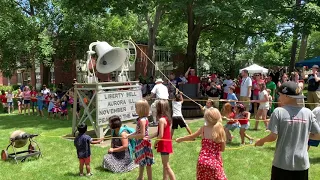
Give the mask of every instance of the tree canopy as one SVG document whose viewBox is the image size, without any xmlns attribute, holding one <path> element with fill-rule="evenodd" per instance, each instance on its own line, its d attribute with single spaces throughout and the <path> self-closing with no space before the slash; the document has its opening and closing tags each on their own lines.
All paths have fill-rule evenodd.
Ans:
<svg viewBox="0 0 320 180">
<path fill-rule="evenodd" d="M 131 36 L 135 41 L 148 45 L 148 56 L 155 62 L 153 46 L 163 46 L 175 51 L 185 53 L 185 60 L 178 65 L 185 69 L 191 66 L 197 67 L 204 73 L 214 72 L 227 73 L 235 76 L 238 68 L 251 63 L 257 63 L 264 66 L 293 66 L 295 62 L 307 58 L 319 56 L 320 48 L 320 2 L 316 0 L 272 0 L 268 1 L 254 0 L 199 1 L 187 0 L 174 0 L 147 1 L 135 0 L 131 1 L 117 0 L 106 1 L 102 0 L 93 1 L 53 0 L 1 0 L 0 5 L 0 63 L 0 70 L 6 76 L 11 76 L 17 68 L 32 68 L 35 63 L 40 63 L 50 68 L 55 60 L 63 60 L 67 66 L 72 60 L 84 58 L 89 44 L 97 40 L 103 40 L 115 45 Z M 202 68 L 203 62 L 210 66 L 209 70 Z M 149 75 L 154 74 L 154 68 L 149 67 Z"/>
</svg>

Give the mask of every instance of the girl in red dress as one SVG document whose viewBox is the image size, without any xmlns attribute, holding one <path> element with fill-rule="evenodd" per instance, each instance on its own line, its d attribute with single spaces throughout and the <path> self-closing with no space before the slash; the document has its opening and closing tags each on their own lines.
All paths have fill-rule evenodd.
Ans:
<svg viewBox="0 0 320 180">
<path fill-rule="evenodd" d="M 226 140 L 226 136 L 222 122 L 222 118 L 219 110 L 215 108 L 212 108 L 205 111 L 204 117 L 207 122 L 207 125 L 202 127 L 197 131 L 193 134 L 188 136 L 176 139 L 176 142 L 180 142 L 192 140 L 202 134 L 202 147 L 199 155 L 197 167 L 197 180 L 228 180 L 224 172 L 222 158 L 220 153 L 224 151 Z"/>
<path fill-rule="evenodd" d="M 157 118 L 159 122 L 158 127 L 158 132 L 150 137 L 150 138 L 157 137 L 158 140 L 156 140 L 154 145 L 157 150 L 157 152 L 161 153 L 161 157 L 163 166 L 163 179 L 167 179 L 168 176 L 170 180 L 176 180 L 175 175 L 171 168 L 169 164 L 169 154 L 173 153 L 172 143 L 171 132 L 171 126 L 172 122 L 169 103 L 167 100 L 161 100 L 156 104 L 157 114 Z"/>
</svg>

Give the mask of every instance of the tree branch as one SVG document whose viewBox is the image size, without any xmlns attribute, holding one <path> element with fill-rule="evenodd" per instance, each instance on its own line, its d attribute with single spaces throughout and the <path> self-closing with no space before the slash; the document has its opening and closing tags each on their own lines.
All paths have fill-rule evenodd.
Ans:
<svg viewBox="0 0 320 180">
<path fill-rule="evenodd" d="M 159 26 L 161 18 L 164 13 L 164 9 L 163 11 L 162 6 L 157 6 L 155 16 L 153 25 L 154 29 L 154 33 L 155 31 L 156 33 Z"/>
<path fill-rule="evenodd" d="M 15 4 L 20 8 L 26 13 L 29 15 L 31 15 L 31 11 L 29 11 L 18 2 L 14 0 Z"/>
<path fill-rule="evenodd" d="M 145 16 L 146 22 L 147 20 L 148 28 L 152 28 L 152 26 L 153 26 L 148 13 L 146 13 Z"/>
<path fill-rule="evenodd" d="M 249 35 L 259 35 L 271 33 L 275 33 L 279 31 L 266 31 L 268 30 L 262 31 L 254 31 L 246 29 L 233 26 L 229 24 L 221 23 L 214 23 L 214 24 L 202 26 L 202 30 L 212 30 L 215 28 L 213 27 L 224 26 L 231 29 L 236 30 Z"/>
</svg>

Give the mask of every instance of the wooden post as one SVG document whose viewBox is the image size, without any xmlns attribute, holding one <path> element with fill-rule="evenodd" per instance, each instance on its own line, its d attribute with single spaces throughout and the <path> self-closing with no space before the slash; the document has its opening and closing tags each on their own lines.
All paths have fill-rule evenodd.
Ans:
<svg viewBox="0 0 320 180">
<path fill-rule="evenodd" d="M 98 115 L 99 111 L 98 106 L 98 94 L 100 90 L 100 86 L 101 87 L 97 82 L 95 90 L 96 92 L 95 91 L 96 95 L 96 99 L 95 104 L 96 102 L 95 106 L 96 110 L 96 115 L 95 122 L 94 122 L 96 126 L 97 131 L 96 134 L 98 138 L 100 138 L 104 137 L 104 135 L 103 126 L 99 126 L 98 123 L 97 118 L 98 120 Z"/>
<path fill-rule="evenodd" d="M 76 87 L 77 86 L 75 83 L 73 90 L 74 90 L 73 93 L 74 102 L 73 103 L 73 111 L 72 126 L 72 133 L 74 136 L 77 129 L 77 104 L 78 96 L 77 98 L 78 94 L 77 91 L 78 91 Z"/>
</svg>

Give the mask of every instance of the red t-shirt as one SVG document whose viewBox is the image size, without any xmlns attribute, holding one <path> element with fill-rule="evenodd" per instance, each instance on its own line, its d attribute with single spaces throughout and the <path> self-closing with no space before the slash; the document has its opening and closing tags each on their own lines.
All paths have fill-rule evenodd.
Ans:
<svg viewBox="0 0 320 180">
<path fill-rule="evenodd" d="M 256 96 L 258 96 L 260 92 L 259 85 L 259 84 L 264 83 L 265 83 L 265 81 L 261 79 L 260 80 L 258 83 L 255 79 L 252 83 L 253 89 L 253 94 Z"/>
<path fill-rule="evenodd" d="M 45 103 L 48 104 L 49 104 L 50 98 L 49 94 L 48 96 L 47 94 L 45 97 Z"/>
<path fill-rule="evenodd" d="M 195 76 L 189 75 L 187 79 L 189 84 L 196 84 L 200 83 L 200 81 L 199 77 Z"/>
<path fill-rule="evenodd" d="M 240 79 L 239 82 L 235 88 L 235 94 L 240 94 L 240 86 L 242 82 L 242 79 Z"/>
<path fill-rule="evenodd" d="M 1 95 L 0 98 L 2 103 L 7 103 L 7 100 L 6 95 Z"/>
<path fill-rule="evenodd" d="M 235 113 L 233 112 L 231 112 L 228 116 L 227 118 L 232 119 L 236 118 L 235 117 Z M 232 124 L 236 122 L 234 122 L 228 121 L 227 125 L 228 124 Z"/>
<path fill-rule="evenodd" d="M 37 102 L 36 95 L 37 97 L 37 92 L 35 91 L 31 91 L 31 101 L 33 102 Z"/>
</svg>

